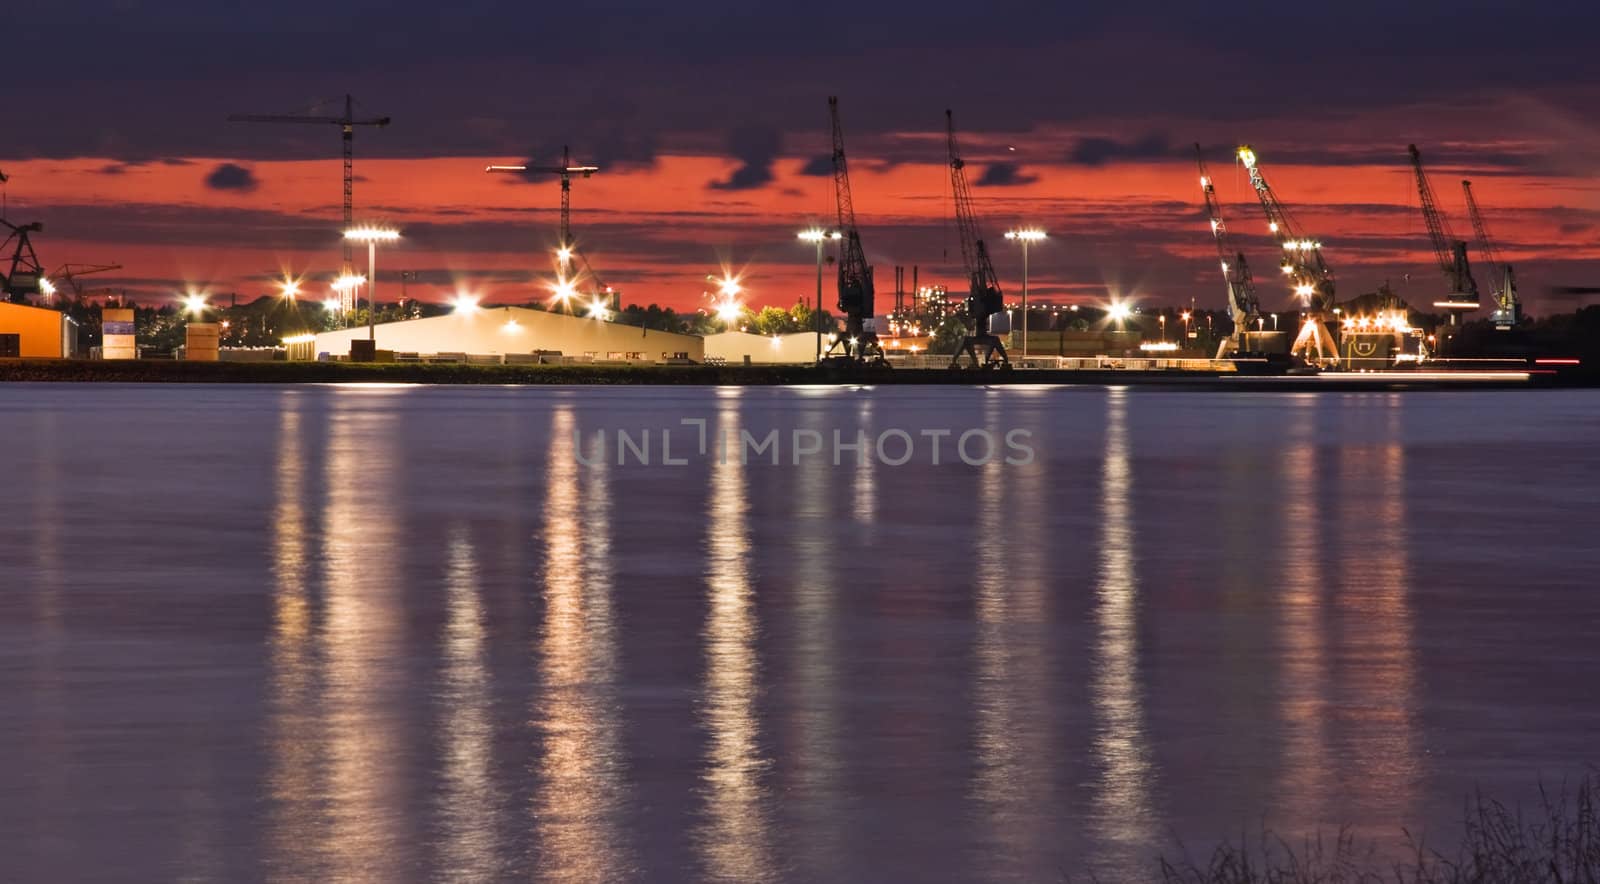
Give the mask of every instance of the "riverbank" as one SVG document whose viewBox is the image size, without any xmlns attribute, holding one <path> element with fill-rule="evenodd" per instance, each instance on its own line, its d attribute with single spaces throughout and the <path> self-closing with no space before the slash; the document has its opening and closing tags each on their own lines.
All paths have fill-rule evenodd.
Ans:
<svg viewBox="0 0 1600 884">
<path fill-rule="evenodd" d="M 243 384 L 390 383 L 457 385 L 657 385 L 758 386 L 818 384 L 967 385 L 1045 384 L 1150 386 L 1170 389 L 1248 391 L 1326 390 L 1365 391 L 1468 389 L 1526 389 L 1536 387 L 1600 386 L 1600 375 L 1593 372 L 1447 372 L 1331 373 L 1318 376 L 1245 376 L 1228 373 L 1181 371 L 1064 371 L 1058 370 L 968 371 L 798 366 L 703 366 L 390 364 L 317 362 L 213 363 L 171 361 L 73 361 L 0 359 L 0 382 L 195 383 Z"/>
</svg>

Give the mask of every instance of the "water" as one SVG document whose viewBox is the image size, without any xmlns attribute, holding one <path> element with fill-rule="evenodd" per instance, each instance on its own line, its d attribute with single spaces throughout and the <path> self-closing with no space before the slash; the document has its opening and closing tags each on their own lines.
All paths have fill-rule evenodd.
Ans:
<svg viewBox="0 0 1600 884">
<path fill-rule="evenodd" d="M 1600 729 L 1596 517 L 1600 396 L 1592 392 L 1272 395 L 1173 393 L 1093 388 L 561 389 L 8 385 L 0 388 L 0 710 L 0 878 L 11 880 L 1040 880 L 1092 868 L 1111 881 L 1149 878 L 1155 856 L 1261 828 L 1296 834 L 1345 824 L 1392 843 L 1402 825 L 1447 845 L 1464 795 L 1475 788 L 1516 801 L 1589 768 Z M 570 431 L 613 431 L 675 428 L 674 457 L 692 447 L 684 417 L 751 431 L 1028 429 L 1035 462 L 972 466 L 922 450 L 904 467 L 806 457 L 799 466 L 690 456 L 682 467 L 578 461 Z"/>
</svg>

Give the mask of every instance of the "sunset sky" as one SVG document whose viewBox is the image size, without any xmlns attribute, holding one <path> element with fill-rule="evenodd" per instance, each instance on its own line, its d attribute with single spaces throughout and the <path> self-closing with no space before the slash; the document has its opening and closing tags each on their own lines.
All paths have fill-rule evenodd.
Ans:
<svg viewBox="0 0 1600 884">
<path fill-rule="evenodd" d="M 1145 303 L 1223 307 L 1223 292 L 1201 207 L 1191 144 L 1203 143 L 1235 236 L 1258 270 L 1264 307 L 1288 310 L 1290 295 L 1270 271 L 1276 254 L 1232 147 L 1252 143 L 1270 180 L 1339 275 L 1341 298 L 1390 282 L 1418 305 L 1444 291 L 1423 228 L 1405 145 L 1418 142 L 1457 235 L 1471 238 L 1458 182 L 1470 177 L 1502 252 L 1512 259 L 1533 313 L 1581 304 L 1545 297 L 1548 285 L 1600 284 L 1600 127 L 1591 122 L 1600 80 L 1591 45 L 1600 11 L 1455 2 L 1444 14 L 1398 4 L 1346 3 L 1330 18 L 1315 6 L 1254 3 L 1035 8 L 1025 3 L 678 4 L 312 3 L 299 0 L 235 9 L 193 0 L 146 5 L 27 1 L 8 31 L 10 113 L 0 154 L 11 222 L 43 221 L 36 244 L 42 264 L 119 263 L 126 269 L 85 282 L 162 300 L 188 287 L 254 298 L 285 272 L 306 276 L 315 294 L 339 265 L 340 189 L 338 128 L 227 123 L 229 113 L 297 113 L 351 91 L 364 114 L 393 116 L 393 126 L 356 132 L 356 219 L 398 225 L 405 240 L 381 253 L 382 298 L 397 295 L 399 271 L 415 271 L 412 296 L 443 300 L 462 287 L 499 300 L 527 300 L 549 280 L 559 197 L 557 181 L 485 175 L 487 162 L 557 162 L 562 144 L 603 171 L 573 185 L 574 228 L 597 273 L 632 302 L 697 307 L 707 274 L 731 266 L 756 304 L 788 305 L 814 289 L 814 254 L 794 233 L 831 219 L 826 96 L 839 94 L 862 239 L 877 272 L 880 314 L 892 304 L 893 266 L 921 266 L 921 280 L 963 289 L 945 160 L 943 109 L 954 109 L 975 195 L 1008 297 L 1020 292 L 1021 255 L 999 235 L 1012 224 L 1043 226 L 1052 238 L 1031 250 L 1031 291 L 1045 300 L 1095 302 L 1121 294 Z"/>
</svg>

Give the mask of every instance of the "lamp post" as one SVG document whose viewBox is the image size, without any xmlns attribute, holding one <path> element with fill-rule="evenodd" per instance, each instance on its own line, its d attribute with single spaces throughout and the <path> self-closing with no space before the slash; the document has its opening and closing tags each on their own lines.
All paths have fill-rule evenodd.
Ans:
<svg viewBox="0 0 1600 884">
<path fill-rule="evenodd" d="M 1028 250 L 1030 243 L 1041 241 L 1047 236 L 1044 231 L 1034 228 L 1007 231 L 1004 235 L 1006 239 L 1021 243 L 1023 254 L 1023 280 L 1021 301 L 1022 323 L 1021 344 L 1022 358 L 1026 359 L 1028 355 Z"/>
<path fill-rule="evenodd" d="M 367 271 L 369 310 L 369 341 L 375 342 L 376 296 L 376 284 L 377 278 L 375 264 L 376 247 L 378 242 L 393 242 L 399 239 L 400 235 L 398 231 L 370 226 L 348 229 L 344 233 L 344 239 L 361 242 L 365 242 L 368 246 L 369 258 Z"/>
<path fill-rule="evenodd" d="M 824 248 L 825 242 L 830 239 L 837 240 L 842 238 L 842 232 L 813 228 L 797 234 L 800 240 L 816 244 L 816 256 L 817 278 L 813 318 L 813 324 L 816 338 L 815 361 L 820 362 L 821 352 L 821 301 Z"/>
</svg>

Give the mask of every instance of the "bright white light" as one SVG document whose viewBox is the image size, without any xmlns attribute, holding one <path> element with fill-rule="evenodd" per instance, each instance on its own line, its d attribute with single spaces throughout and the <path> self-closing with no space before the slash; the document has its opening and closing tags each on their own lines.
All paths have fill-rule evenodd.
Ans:
<svg viewBox="0 0 1600 884">
<path fill-rule="evenodd" d="M 829 232 L 818 228 L 812 228 L 799 233 L 798 238 L 804 241 L 816 243 L 824 240 L 829 237 Z"/>
<path fill-rule="evenodd" d="M 553 289 L 553 299 L 563 304 L 568 303 L 577 293 L 575 285 L 572 282 L 565 279 L 559 279 Z"/>
<path fill-rule="evenodd" d="M 731 323 L 740 319 L 742 314 L 742 306 L 736 301 L 729 299 L 716 306 L 716 316 L 722 321 L 727 323 Z"/>
<path fill-rule="evenodd" d="M 514 334 L 521 331 L 521 325 L 513 318 L 508 320 L 502 325 L 501 332 L 507 334 Z"/>
<path fill-rule="evenodd" d="M 557 249 L 556 255 L 559 261 L 564 265 L 570 262 L 573 255 L 573 251 L 571 247 L 567 246 L 563 246 Z"/>
<path fill-rule="evenodd" d="M 1308 297 L 1313 294 L 1314 290 L 1313 286 L 1309 284 L 1301 284 L 1296 286 L 1295 291 L 1296 294 L 1302 297 Z"/>
<path fill-rule="evenodd" d="M 186 312 L 196 316 L 202 315 L 207 308 L 207 300 L 205 296 L 197 293 L 190 293 L 184 297 L 183 301 Z"/>
<path fill-rule="evenodd" d="M 47 278 L 41 276 L 38 281 L 39 287 L 42 293 L 46 297 L 53 297 L 57 290 L 55 285 Z"/>
<path fill-rule="evenodd" d="M 719 282 L 719 290 L 721 294 L 730 299 L 741 293 L 742 287 L 736 277 L 729 276 L 724 276 Z"/>
<path fill-rule="evenodd" d="M 341 300 L 337 298 L 329 298 L 324 303 L 324 309 L 330 313 L 338 313 L 342 311 L 343 306 Z"/>
<path fill-rule="evenodd" d="M 1045 232 L 1041 230 L 1032 228 L 1007 231 L 1004 235 L 1006 239 L 1016 240 L 1026 242 L 1035 242 L 1040 241 L 1046 238 Z"/>
<path fill-rule="evenodd" d="M 354 274 L 346 274 L 339 277 L 333 282 L 332 287 L 335 291 L 343 292 L 366 283 L 366 279 L 364 275 Z"/>
<path fill-rule="evenodd" d="M 344 231 L 344 238 L 355 241 L 366 242 L 391 242 L 399 239 L 401 234 L 396 230 L 372 226 L 361 226 Z"/>
<path fill-rule="evenodd" d="M 597 298 L 588 305 L 586 314 L 588 318 L 600 320 L 606 320 L 609 315 L 609 311 L 606 302 L 603 298 Z"/>
<path fill-rule="evenodd" d="M 455 297 L 452 304 L 454 312 L 462 315 L 473 313 L 478 309 L 480 299 L 476 296 L 465 292 L 458 292 Z"/>
<path fill-rule="evenodd" d="M 1107 313 L 1108 317 L 1115 321 L 1120 322 L 1125 321 L 1131 317 L 1132 313 L 1131 307 L 1127 303 L 1112 302 L 1107 309 Z"/>
<path fill-rule="evenodd" d="M 294 300 L 301 292 L 301 285 L 298 280 L 286 279 L 280 285 L 281 292 L 283 297 L 288 300 Z"/>
</svg>

